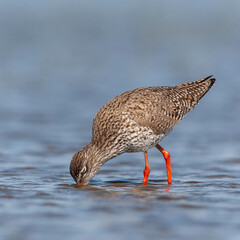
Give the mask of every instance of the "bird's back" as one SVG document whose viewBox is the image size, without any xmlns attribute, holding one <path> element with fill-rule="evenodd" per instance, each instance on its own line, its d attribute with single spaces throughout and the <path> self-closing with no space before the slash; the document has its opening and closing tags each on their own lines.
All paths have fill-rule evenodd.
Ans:
<svg viewBox="0 0 240 240">
<path fill-rule="evenodd" d="M 129 112 L 129 117 L 140 125 L 143 126 L 148 126 L 157 134 L 169 132 L 173 127 L 176 124 L 191 110 L 197 105 L 199 101 L 208 91 L 214 83 L 216 79 L 210 79 L 211 76 L 207 77 L 198 81 L 186 83 L 173 87 L 153 87 L 136 89 L 131 93 L 129 93 L 128 100 L 128 104 L 125 104 L 123 108 L 125 111 Z"/>
</svg>

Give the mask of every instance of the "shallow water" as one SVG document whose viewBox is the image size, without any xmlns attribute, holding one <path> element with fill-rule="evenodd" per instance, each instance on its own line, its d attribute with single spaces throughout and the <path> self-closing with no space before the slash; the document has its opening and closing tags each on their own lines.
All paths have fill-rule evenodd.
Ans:
<svg viewBox="0 0 240 240">
<path fill-rule="evenodd" d="M 240 171 L 239 86 L 239 44 L 240 34 L 238 30 L 240 18 L 238 13 L 239 5 L 236 1 L 228 1 L 228 6 L 224 5 L 224 1 L 212 1 L 214 8 L 205 1 L 178 5 L 153 1 L 150 5 L 141 0 L 137 6 L 124 1 L 122 6 L 107 1 L 94 5 L 86 1 L 66 3 L 61 1 L 43 1 L 39 3 L 27 2 L 23 5 L 17 1 L 12 5 L 6 1 L 0 8 L 1 37 L 0 42 L 0 85 L 1 89 L 0 102 L 0 239 L 29 239 L 33 240 L 52 239 L 165 239 L 226 239 L 237 240 L 240 236 Z M 142 186 L 144 163 L 143 153 L 124 154 L 106 163 L 87 186 L 77 187 L 69 174 L 69 165 L 73 154 L 90 141 L 92 119 L 97 110 L 110 99 L 121 92 L 142 86 L 163 85 L 174 85 L 189 81 L 197 80 L 214 72 L 217 82 L 200 103 L 161 144 L 171 153 L 173 184 L 168 186 L 163 156 L 155 149 L 148 151 L 151 170 L 148 186 Z"/>
</svg>

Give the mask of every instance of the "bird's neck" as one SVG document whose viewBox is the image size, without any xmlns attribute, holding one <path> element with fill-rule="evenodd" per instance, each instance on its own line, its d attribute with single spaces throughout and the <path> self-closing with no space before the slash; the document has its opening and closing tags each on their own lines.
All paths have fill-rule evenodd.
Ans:
<svg viewBox="0 0 240 240">
<path fill-rule="evenodd" d="M 103 164 L 107 161 L 119 155 L 118 151 L 112 148 L 106 149 L 101 148 L 101 146 L 98 146 L 92 142 L 85 147 L 87 149 L 88 155 L 88 159 L 92 159 L 93 161 L 97 161 L 102 163 Z"/>
</svg>

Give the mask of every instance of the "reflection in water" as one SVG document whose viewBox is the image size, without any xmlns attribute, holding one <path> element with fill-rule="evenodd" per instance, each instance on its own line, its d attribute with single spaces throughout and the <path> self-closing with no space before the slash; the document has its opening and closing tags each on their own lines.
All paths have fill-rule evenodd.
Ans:
<svg viewBox="0 0 240 240">
<path fill-rule="evenodd" d="M 150 200 L 152 202 L 160 200 L 179 200 L 186 199 L 186 197 L 179 194 L 175 191 L 171 191 L 171 185 L 167 184 L 151 184 L 151 180 L 147 186 L 143 186 L 141 183 L 135 184 L 131 182 L 127 182 L 122 183 L 122 181 L 109 181 L 105 183 L 97 182 L 93 184 L 84 186 L 71 185 L 71 186 L 87 193 L 92 197 L 96 198 L 107 199 L 113 199 L 118 200 L 128 198 L 126 199 L 131 199 L 136 201 L 147 202 Z"/>
</svg>

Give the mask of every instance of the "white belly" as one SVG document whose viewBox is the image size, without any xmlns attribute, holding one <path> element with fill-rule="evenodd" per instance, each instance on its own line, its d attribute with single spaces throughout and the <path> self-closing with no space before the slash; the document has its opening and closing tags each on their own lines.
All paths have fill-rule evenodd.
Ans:
<svg viewBox="0 0 240 240">
<path fill-rule="evenodd" d="M 141 127 L 137 126 L 134 133 L 127 136 L 128 144 L 127 151 L 125 152 L 144 152 L 155 146 L 159 142 L 165 137 L 165 134 L 156 135 L 150 128 L 145 127 Z"/>
</svg>

